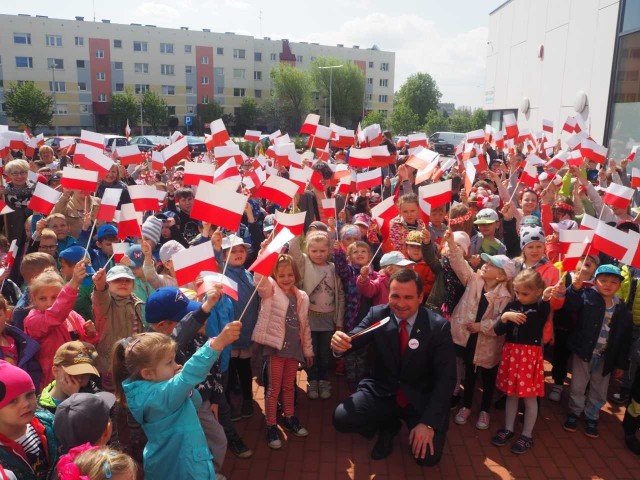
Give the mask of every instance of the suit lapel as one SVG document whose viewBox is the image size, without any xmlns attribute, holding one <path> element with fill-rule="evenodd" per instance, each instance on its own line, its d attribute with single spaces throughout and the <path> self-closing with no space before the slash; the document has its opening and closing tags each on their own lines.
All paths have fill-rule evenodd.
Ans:
<svg viewBox="0 0 640 480">
<path fill-rule="evenodd" d="M 390 310 L 389 313 L 390 321 L 383 327 L 385 330 L 385 337 L 388 342 L 390 351 L 391 351 L 396 365 L 400 365 L 400 359 L 399 336 L 399 324 L 393 313 Z"/>
<path fill-rule="evenodd" d="M 411 358 L 418 350 L 422 350 L 427 345 L 430 328 L 427 312 L 424 308 L 420 308 L 417 316 L 409 336 L 409 343 L 416 343 L 411 341 L 414 340 L 418 342 L 414 349 L 408 346 L 402 359 L 402 368 L 409 366 L 411 362 Z M 399 344 L 398 346 L 398 352 L 399 350 Z"/>
</svg>

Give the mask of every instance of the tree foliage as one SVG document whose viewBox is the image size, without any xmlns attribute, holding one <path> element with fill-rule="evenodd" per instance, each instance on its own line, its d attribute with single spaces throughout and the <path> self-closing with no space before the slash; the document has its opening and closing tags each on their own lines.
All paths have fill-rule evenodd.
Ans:
<svg viewBox="0 0 640 480">
<path fill-rule="evenodd" d="M 429 136 L 436 132 L 441 131 L 449 131 L 449 119 L 438 110 L 431 110 L 427 115 L 423 128 Z"/>
<path fill-rule="evenodd" d="M 311 73 L 317 90 L 329 100 L 331 90 L 331 108 L 333 119 L 329 120 L 347 127 L 353 125 L 361 115 L 363 109 L 365 76 L 362 71 L 356 64 L 335 58 L 329 57 L 318 57 L 311 63 Z M 330 69 L 318 68 L 342 64 L 342 67 Z"/>
<path fill-rule="evenodd" d="M 235 129 L 237 135 L 243 135 L 247 129 L 254 129 L 256 125 L 259 114 L 259 109 L 255 99 L 247 97 L 243 99 L 238 112 L 235 118 Z"/>
<path fill-rule="evenodd" d="M 40 126 L 48 126 L 52 124 L 54 101 L 53 96 L 47 94 L 39 88 L 31 81 L 26 81 L 20 84 L 11 83 L 4 94 L 4 109 L 8 117 L 18 124 L 25 124 L 32 133 Z"/>
<path fill-rule="evenodd" d="M 140 111 L 138 102 L 130 89 L 128 89 L 123 93 L 112 93 L 109 109 L 110 115 L 110 120 L 114 131 L 118 132 L 123 130 L 128 120 L 130 128 L 132 128 L 138 125 Z"/>
<path fill-rule="evenodd" d="M 312 107 L 312 82 L 309 73 L 281 63 L 278 67 L 271 70 L 272 90 L 275 101 L 288 130 L 294 132 L 299 130 L 305 117 L 310 111 Z"/>
<path fill-rule="evenodd" d="M 281 112 L 276 101 L 272 96 L 262 101 L 259 107 L 259 119 L 257 125 L 259 130 L 266 132 L 273 132 L 279 129 L 284 129 L 285 127 L 282 122 Z"/>
<path fill-rule="evenodd" d="M 393 111 L 389 123 L 394 134 L 408 134 L 417 130 L 420 128 L 419 118 L 417 114 L 410 109 L 406 104 L 403 103 L 396 106 Z"/>
<path fill-rule="evenodd" d="M 388 127 L 388 119 L 385 113 L 376 111 L 369 111 L 364 118 L 361 125 L 363 128 L 376 123 L 380 125 L 383 130 Z"/>
<path fill-rule="evenodd" d="M 204 125 L 218 119 L 222 117 L 223 113 L 224 113 L 223 108 L 220 104 L 214 101 L 210 103 L 204 104 L 199 104 L 197 107 L 196 121 L 195 122 L 194 128 L 196 131 L 210 133 L 209 131 L 204 128 Z"/>
<path fill-rule="evenodd" d="M 409 107 L 412 111 L 418 115 L 418 120 L 419 124 L 424 124 L 427 114 L 432 110 L 437 109 L 441 94 L 435 81 L 428 73 L 417 73 L 410 76 L 402 86 L 395 96 L 396 106 L 403 104 Z"/>
<path fill-rule="evenodd" d="M 153 133 L 158 133 L 158 128 L 168 126 L 168 118 L 167 105 L 163 98 L 154 91 L 149 90 L 144 93 L 142 100 L 143 114 L 144 121 L 149 124 Z"/>
</svg>

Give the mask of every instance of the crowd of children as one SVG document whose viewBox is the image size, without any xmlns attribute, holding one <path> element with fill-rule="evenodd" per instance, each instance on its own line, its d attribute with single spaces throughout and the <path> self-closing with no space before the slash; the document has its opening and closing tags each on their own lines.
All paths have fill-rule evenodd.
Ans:
<svg viewBox="0 0 640 480">
<path fill-rule="evenodd" d="M 452 422 L 464 426 L 473 417 L 477 430 L 492 428 L 492 408 L 505 408 L 491 442 L 521 455 L 533 448 L 540 400 L 545 396 L 544 359 L 553 367 L 548 399 L 558 403 L 568 389 L 568 407 L 563 429 L 597 438 L 600 411 L 608 399 L 629 404 L 623 424 L 626 447 L 640 455 L 640 371 L 632 353 L 640 348 L 640 295 L 636 295 L 640 270 L 594 249 L 582 250 L 576 269 L 563 269 L 567 251 L 558 247 L 560 231 L 578 229 L 584 211 L 613 218 L 615 228 L 638 231 L 638 214 L 604 205 L 580 168 L 567 170 L 562 190 L 553 181 L 525 190 L 518 180 L 517 152 L 491 162 L 491 170 L 477 178 L 471 191 L 464 191 L 458 166 L 447 174 L 455 186 L 449 203 L 424 211 L 406 157 L 398 158 L 398 176 L 376 188 L 343 194 L 335 218 L 317 204 L 332 193 L 331 170 L 339 160 L 316 161 L 311 168 L 322 176 L 322 191 L 312 182 L 291 206 L 289 212 L 306 211 L 304 235 L 294 235 L 283 251 L 271 252 L 270 245 L 278 234 L 275 204 L 251 195 L 239 230 L 231 232 L 191 218 L 196 191 L 182 184 L 184 161 L 161 176 L 150 175 L 143 180 L 168 193 L 163 213 L 146 212 L 140 238 L 130 237 L 126 253 L 116 259 L 114 247 L 119 241 L 117 222 L 95 222 L 95 211 L 106 188 L 127 188 L 117 164 L 94 195 L 65 189 L 50 215 L 26 217 L 14 264 L 3 271 L 0 304 L 0 479 L 96 479 L 225 478 L 221 472 L 227 450 L 244 459 L 253 455 L 238 433 L 234 423 L 254 415 L 253 381 L 256 376 L 264 387 L 265 437 L 272 450 L 284 447 L 280 426 L 299 438 L 315 434 L 303 426 L 295 413 L 299 370 L 306 369 L 306 396 L 313 402 L 335 397 L 334 375 L 344 375 L 350 394 L 370 373 L 372 352 L 365 348 L 336 359 L 329 346 L 335 330 L 352 331 L 374 306 L 389 303 L 389 278 L 400 269 L 412 269 L 421 277 L 423 304 L 449 321 L 457 358 L 457 383 L 451 394 Z M 222 283 L 207 285 L 203 274 L 181 285 L 173 256 L 206 242 L 211 242 L 219 272 L 236 286 L 232 296 Z M 395 193 L 398 216 L 384 221 L 373 217 L 371 207 Z M 270 276 L 250 271 L 253 261 L 273 252 L 277 257 Z M 520 404 L 524 404 L 524 424 L 517 438 L 515 421 Z M 622 387 L 608 395 L 612 375 L 622 380 Z M 477 381 L 482 382 L 482 397 L 475 403 Z M 16 285 L 13 296 L 4 285 Z M 251 172 L 245 164 L 239 172 Z"/>
</svg>

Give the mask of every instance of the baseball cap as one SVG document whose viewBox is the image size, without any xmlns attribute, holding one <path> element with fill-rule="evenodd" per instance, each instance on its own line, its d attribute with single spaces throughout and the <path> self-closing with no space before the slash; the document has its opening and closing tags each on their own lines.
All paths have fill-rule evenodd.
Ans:
<svg viewBox="0 0 640 480">
<path fill-rule="evenodd" d="M 106 277 L 107 282 L 122 278 L 127 278 L 133 280 L 135 280 L 133 273 L 129 267 L 121 265 L 116 265 L 109 270 L 107 274 L 107 279 Z"/>
<path fill-rule="evenodd" d="M 137 268 L 142 267 L 144 263 L 144 254 L 140 245 L 131 245 L 126 251 L 126 255 L 131 261 L 131 266 Z"/>
<path fill-rule="evenodd" d="M 54 356 L 53 365 L 61 367 L 68 375 L 78 375 L 87 374 L 100 375 L 95 365 L 95 361 L 98 355 L 94 346 L 90 343 L 79 341 L 71 341 L 63 344 L 58 348 Z"/>
<path fill-rule="evenodd" d="M 602 274 L 605 274 L 617 276 L 622 280 L 624 280 L 620 268 L 614 265 L 610 264 L 604 264 L 599 266 L 596 270 L 594 277 L 595 278 Z"/>
<path fill-rule="evenodd" d="M 84 259 L 88 257 L 87 252 L 84 247 L 76 245 L 68 248 L 59 253 L 59 259 L 63 259 L 72 264 L 75 264 Z"/>
<path fill-rule="evenodd" d="M 105 431 L 109 422 L 111 409 L 115 403 L 115 396 L 108 392 L 100 392 L 96 393 L 75 393 L 60 403 L 56 409 L 53 425 L 56 437 L 61 447 L 65 451 L 77 446 L 87 443 L 93 444 L 98 441 Z"/>
<path fill-rule="evenodd" d="M 420 246 L 422 242 L 422 235 L 420 231 L 410 231 L 407 235 L 406 239 L 405 244 L 408 245 Z"/>
<path fill-rule="evenodd" d="M 173 255 L 186 249 L 185 247 L 178 242 L 174 240 L 169 240 L 161 246 L 159 253 L 160 259 L 163 263 L 171 259 Z"/>
<path fill-rule="evenodd" d="M 574 230 L 578 229 L 578 225 L 574 220 L 566 219 L 556 223 L 550 223 L 550 225 L 555 232 L 559 232 L 561 230 Z"/>
<path fill-rule="evenodd" d="M 497 212 L 490 208 L 486 208 L 479 211 L 476 215 L 476 219 L 473 223 L 477 225 L 484 224 L 489 224 L 493 223 L 498 222 L 499 218 Z"/>
<path fill-rule="evenodd" d="M 165 320 L 178 322 L 190 312 L 197 310 L 202 306 L 200 302 L 190 300 L 178 287 L 171 286 L 167 287 L 162 287 L 151 294 L 147 299 L 145 307 L 145 316 L 147 323 L 158 323 Z"/>
<path fill-rule="evenodd" d="M 265 232 L 269 232 L 273 230 L 275 226 L 275 215 L 273 214 L 269 214 L 264 217 L 263 222 L 263 231 Z"/>
<path fill-rule="evenodd" d="M 490 263 L 496 267 L 502 269 L 505 273 L 508 279 L 510 280 L 514 278 L 516 274 L 516 270 L 515 263 L 510 258 L 505 255 L 489 255 L 485 253 L 481 253 L 481 259 L 486 262 Z"/>
<path fill-rule="evenodd" d="M 106 237 L 111 237 L 111 236 L 115 237 L 118 235 L 118 231 L 116 227 L 110 224 L 105 224 L 101 226 L 100 226 L 98 230 L 97 237 L 98 241 L 99 241 Z"/>
<path fill-rule="evenodd" d="M 234 234 L 232 234 L 222 239 L 222 250 L 226 250 L 234 247 L 235 246 L 243 245 L 247 248 L 251 248 L 251 244 L 246 242 L 241 238 Z"/>
<path fill-rule="evenodd" d="M 541 222 L 540 218 L 534 215 L 527 215 L 522 217 L 520 224 L 522 226 L 541 226 Z"/>
<path fill-rule="evenodd" d="M 382 257 L 380 261 L 380 266 L 383 267 L 392 265 L 401 266 L 406 266 L 414 264 L 416 262 L 406 259 L 402 253 L 398 251 L 390 251 L 392 252 L 385 253 Z"/>
<path fill-rule="evenodd" d="M 363 213 L 359 213 L 355 215 L 354 215 L 352 224 L 357 225 L 361 225 L 367 227 L 369 227 L 371 222 L 370 218 L 365 214 Z"/>
<path fill-rule="evenodd" d="M 0 410 L 19 396 L 25 393 L 36 390 L 33 381 L 27 372 L 3 360 L 0 360 Z"/>
</svg>

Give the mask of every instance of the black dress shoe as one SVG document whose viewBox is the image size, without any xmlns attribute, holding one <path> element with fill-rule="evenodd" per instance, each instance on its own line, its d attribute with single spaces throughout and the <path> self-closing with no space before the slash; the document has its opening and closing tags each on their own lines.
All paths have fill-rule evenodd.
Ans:
<svg viewBox="0 0 640 480">
<path fill-rule="evenodd" d="M 380 429 L 377 440 L 371 452 L 371 458 L 375 460 L 381 460 L 389 456 L 392 452 L 394 439 L 400 429 L 400 424 L 398 421 L 398 424 L 392 427 L 382 428 Z"/>
</svg>

